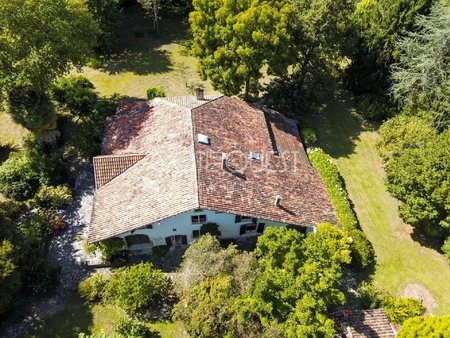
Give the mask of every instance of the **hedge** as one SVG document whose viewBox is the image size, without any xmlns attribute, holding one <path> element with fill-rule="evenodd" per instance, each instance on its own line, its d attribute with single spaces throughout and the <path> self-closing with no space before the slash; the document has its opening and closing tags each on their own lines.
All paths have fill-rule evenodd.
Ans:
<svg viewBox="0 0 450 338">
<path fill-rule="evenodd" d="M 331 157 L 318 147 L 308 150 L 309 160 L 318 172 L 324 184 L 337 216 L 338 222 L 346 233 L 351 236 L 353 241 L 351 245 L 352 255 L 352 264 L 361 268 L 365 268 L 373 262 L 374 253 L 371 245 L 364 233 L 360 230 L 360 226 L 349 199 L 348 194 L 345 188 L 345 184 L 336 166 L 333 162 Z"/>
</svg>

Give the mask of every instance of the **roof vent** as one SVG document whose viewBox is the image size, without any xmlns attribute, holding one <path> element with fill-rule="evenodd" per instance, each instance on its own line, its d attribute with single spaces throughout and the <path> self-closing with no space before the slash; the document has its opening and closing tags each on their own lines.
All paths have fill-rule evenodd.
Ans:
<svg viewBox="0 0 450 338">
<path fill-rule="evenodd" d="M 198 143 L 209 145 L 210 144 L 210 140 L 209 137 L 203 134 L 198 134 Z"/>
<path fill-rule="evenodd" d="M 260 160 L 260 156 L 259 152 L 250 152 L 250 158 L 254 160 L 258 160 L 258 161 Z"/>
<path fill-rule="evenodd" d="M 282 200 L 281 196 L 277 195 L 278 196 L 275 196 L 273 204 L 276 207 L 280 207 L 281 200 Z"/>
<path fill-rule="evenodd" d="M 196 99 L 198 100 L 202 100 L 206 99 L 204 97 L 204 89 L 199 87 L 198 86 L 195 90 Z"/>
<path fill-rule="evenodd" d="M 222 156 L 222 163 L 223 169 L 233 174 L 236 174 L 237 172 L 234 168 L 229 165 L 228 158 L 226 153 L 223 153 Z"/>
</svg>

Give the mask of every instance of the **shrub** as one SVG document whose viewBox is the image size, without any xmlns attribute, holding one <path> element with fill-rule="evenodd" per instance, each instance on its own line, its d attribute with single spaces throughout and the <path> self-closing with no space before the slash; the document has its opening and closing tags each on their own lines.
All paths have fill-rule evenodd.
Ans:
<svg viewBox="0 0 450 338">
<path fill-rule="evenodd" d="M 420 317 L 417 317 L 406 320 L 403 324 L 398 334 L 397 338 L 437 338 L 450 337 L 450 315 L 447 315 L 439 317 L 428 317 L 424 318 Z"/>
<path fill-rule="evenodd" d="M 426 310 L 420 301 L 412 298 L 396 298 L 388 296 L 382 300 L 381 304 L 390 322 L 394 323 L 401 324 L 407 319 L 418 316 L 422 315 Z"/>
<path fill-rule="evenodd" d="M 93 57 L 89 57 L 86 62 L 86 66 L 87 66 L 94 69 L 98 69 L 102 67 L 102 63 L 100 59 Z"/>
<path fill-rule="evenodd" d="M 157 97 L 163 97 L 165 96 L 165 92 L 163 88 L 159 87 L 149 87 L 146 92 L 148 101 L 149 100 L 151 100 Z"/>
<path fill-rule="evenodd" d="M 156 332 L 150 329 L 148 325 L 142 322 L 136 320 L 132 320 L 125 318 L 121 320 L 118 323 L 115 328 L 115 332 L 121 336 L 119 337 L 130 338 L 147 338 L 160 337 L 159 333 Z"/>
<path fill-rule="evenodd" d="M 116 257 L 123 251 L 125 246 L 125 243 L 122 238 L 114 237 L 95 243 L 95 247 L 99 250 L 102 260 L 110 262 Z"/>
<path fill-rule="evenodd" d="M 307 146 L 310 146 L 316 143 L 317 142 L 317 138 L 316 134 L 314 130 L 310 128 L 303 128 L 300 133 L 302 139 Z"/>
<path fill-rule="evenodd" d="M 113 272 L 106 286 L 104 295 L 107 300 L 121 307 L 126 311 L 131 313 L 135 313 L 147 307 L 158 297 L 165 293 L 168 287 L 168 281 L 162 272 L 154 267 L 151 263 L 142 263 L 128 267 L 119 268 Z"/>
<path fill-rule="evenodd" d="M 219 225 L 211 222 L 212 223 L 206 223 L 201 226 L 200 231 L 201 235 L 209 234 L 217 237 L 221 235 L 221 233 L 219 230 Z"/>
<path fill-rule="evenodd" d="M 36 203 L 40 206 L 44 208 L 51 209 L 57 209 L 55 210 L 61 209 L 69 205 L 72 201 L 72 193 L 68 186 L 64 185 L 60 185 L 55 187 L 49 187 L 45 186 L 40 189 L 35 198 Z"/>
<path fill-rule="evenodd" d="M 103 292 L 107 283 L 107 281 L 102 273 L 97 273 L 92 276 L 82 281 L 78 286 L 78 292 L 81 298 L 88 302 L 96 302 L 102 299 Z"/>
<path fill-rule="evenodd" d="M 8 198 L 14 199 L 18 201 L 21 201 L 29 199 L 33 197 L 39 188 L 39 176 L 33 169 L 30 161 L 28 157 L 21 155 L 23 156 L 13 156 L 3 163 L 0 167 L 0 192 Z"/>
<path fill-rule="evenodd" d="M 443 246 L 441 248 L 444 253 L 444 257 L 450 262 L 450 237 L 448 237 L 445 241 Z"/>
<path fill-rule="evenodd" d="M 86 77 L 79 75 L 81 76 L 72 76 L 60 78 L 52 88 L 52 93 L 56 101 L 64 107 L 67 108 L 70 113 L 76 116 L 86 116 L 91 113 L 97 101 L 97 95 L 94 90 L 94 86 Z"/>
<path fill-rule="evenodd" d="M 135 29 L 133 32 L 134 36 L 138 38 L 142 38 L 146 36 L 145 35 L 144 31 L 143 31 L 140 29 Z"/>
<path fill-rule="evenodd" d="M 362 268 L 369 266 L 373 261 L 374 255 L 374 251 L 372 246 L 370 242 L 365 235 L 364 232 L 358 229 L 354 229 L 347 232 L 350 237 L 351 235 L 352 241 L 350 247 L 351 251 L 352 263 L 355 267 Z"/>
<path fill-rule="evenodd" d="M 153 246 L 152 249 L 152 253 L 157 257 L 161 258 L 165 256 L 168 253 L 170 248 L 166 245 L 161 245 L 157 246 Z"/>
<path fill-rule="evenodd" d="M 337 216 L 339 223 L 347 234 L 352 237 L 353 241 L 351 246 L 352 256 L 355 260 L 353 263 L 355 267 L 365 268 L 373 262 L 373 248 L 363 232 L 359 230 L 359 223 L 353 210 L 347 193 L 345 188 L 345 184 L 335 164 L 333 164 L 331 157 L 319 148 L 315 148 L 308 151 L 309 158 L 311 163 L 317 170 L 324 184 Z"/>
<path fill-rule="evenodd" d="M 362 282 L 358 288 L 357 292 L 360 305 L 363 309 L 378 309 L 381 305 L 381 300 L 383 296 L 380 291 L 375 288 L 372 284 L 366 282 Z"/>
<path fill-rule="evenodd" d="M 56 215 L 55 215 L 51 217 L 50 218 L 48 222 L 47 229 L 49 235 L 54 235 L 58 233 L 65 228 L 67 224 L 66 223 L 60 216 Z"/>
</svg>

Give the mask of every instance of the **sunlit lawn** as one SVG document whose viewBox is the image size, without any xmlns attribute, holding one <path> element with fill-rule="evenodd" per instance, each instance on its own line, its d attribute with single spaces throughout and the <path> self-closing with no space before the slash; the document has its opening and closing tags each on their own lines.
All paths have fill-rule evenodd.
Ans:
<svg viewBox="0 0 450 338">
<path fill-rule="evenodd" d="M 352 201 L 364 231 L 375 248 L 377 263 L 373 278 L 376 285 L 397 295 L 402 296 L 407 285 L 418 284 L 429 291 L 437 303 L 437 308 L 432 310 L 433 314 L 450 313 L 450 267 L 441 254 L 434 250 L 422 245 L 411 238 L 412 228 L 402 222 L 398 215 L 398 202 L 386 191 L 384 183 L 384 171 L 375 148 L 378 135 L 375 126 L 363 126 L 360 119 L 352 115 L 352 107 L 350 102 L 341 102 L 335 101 L 330 103 L 326 111 L 327 118 L 317 116 L 313 121 L 319 131 L 320 146 L 336 159 L 336 163 L 344 179 Z"/>
<path fill-rule="evenodd" d="M 159 38 L 147 33 L 152 24 L 139 9 L 131 8 L 124 13 L 127 19 L 119 31 L 122 43 L 118 49 L 112 55 L 103 57 L 103 67 L 99 69 L 84 68 L 82 73 L 92 81 L 101 95 L 110 95 L 116 93 L 132 97 L 145 97 L 147 88 L 151 86 L 162 86 L 168 96 L 183 95 L 192 95 L 192 88 L 198 85 L 203 85 L 207 91 L 213 91 L 209 83 L 201 81 L 196 69 L 198 60 L 188 54 L 190 49 L 189 43 L 188 26 L 178 20 L 165 19 L 161 23 L 161 33 Z M 142 32 L 145 36 L 141 37 L 135 36 L 136 31 Z"/>
</svg>

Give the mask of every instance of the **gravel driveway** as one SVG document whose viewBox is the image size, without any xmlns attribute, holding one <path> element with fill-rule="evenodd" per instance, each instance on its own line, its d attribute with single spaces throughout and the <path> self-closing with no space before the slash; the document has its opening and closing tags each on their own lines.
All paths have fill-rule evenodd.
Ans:
<svg viewBox="0 0 450 338">
<path fill-rule="evenodd" d="M 51 238 L 47 256 L 47 261 L 61 266 L 61 282 L 55 290 L 43 297 L 30 297 L 19 299 L 16 303 L 12 312 L 0 327 L 1 337 L 10 338 L 17 337 L 24 333 L 35 321 L 52 315 L 64 309 L 67 301 L 67 295 L 77 287 L 78 283 L 88 275 L 89 271 L 84 265 L 80 264 L 83 260 L 83 253 L 82 244 L 86 237 L 92 207 L 94 182 L 92 165 L 87 162 L 76 163 L 72 170 L 72 176 L 75 177 L 74 201 L 69 208 L 60 214 L 68 225 L 61 233 Z"/>
</svg>

